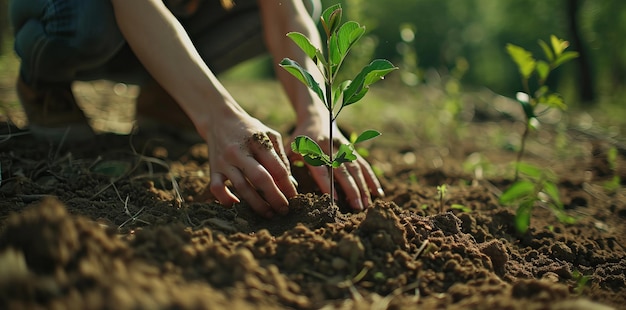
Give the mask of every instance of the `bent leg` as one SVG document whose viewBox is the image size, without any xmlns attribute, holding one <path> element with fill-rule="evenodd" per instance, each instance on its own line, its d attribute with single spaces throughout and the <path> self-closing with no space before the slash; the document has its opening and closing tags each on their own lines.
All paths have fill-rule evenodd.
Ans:
<svg viewBox="0 0 626 310">
<path fill-rule="evenodd" d="M 214 73 L 218 74 L 244 61 L 267 52 L 264 42 L 262 25 L 257 0 L 237 0 L 233 9 L 225 9 L 220 5 L 220 1 L 205 1 L 194 15 L 188 18 L 181 18 L 180 20 L 192 39 L 201 56 Z M 321 4 L 319 0 L 302 0 L 313 18 L 316 22 L 321 12 Z"/>
<path fill-rule="evenodd" d="M 15 51 L 21 59 L 20 75 L 28 83 L 43 83 L 69 82 L 76 79 L 78 72 L 100 66 L 113 57 L 124 44 L 124 40 L 116 25 L 111 2 L 104 0 L 11 0 L 10 5 L 10 15 L 15 35 Z"/>
</svg>

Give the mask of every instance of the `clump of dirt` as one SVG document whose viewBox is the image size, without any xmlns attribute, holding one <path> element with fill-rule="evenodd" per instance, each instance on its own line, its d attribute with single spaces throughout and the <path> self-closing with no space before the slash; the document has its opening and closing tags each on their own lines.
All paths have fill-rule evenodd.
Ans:
<svg viewBox="0 0 626 310">
<path fill-rule="evenodd" d="M 239 305 L 252 309 L 253 305 L 241 300 L 230 301 L 224 294 L 204 285 L 187 282 L 175 273 L 164 271 L 137 258 L 129 244 L 112 230 L 105 228 L 86 218 L 68 214 L 63 205 L 55 199 L 47 199 L 36 206 L 27 208 L 24 212 L 10 216 L 6 221 L 4 230 L 0 236 L 0 303 L 4 309 L 32 308 L 97 309 L 111 308 L 122 309 L 189 308 L 206 307 L 208 297 L 213 305 Z"/>
<path fill-rule="evenodd" d="M 257 143 L 261 145 L 264 149 L 269 150 L 273 149 L 273 145 L 271 140 L 270 139 L 267 134 L 260 132 L 256 132 L 258 133 L 254 133 L 248 140 L 248 143 Z"/>
<path fill-rule="evenodd" d="M 588 309 L 623 308 L 626 303 L 625 219 L 626 207 L 623 189 L 607 193 L 600 184 L 613 175 L 581 178 L 563 173 L 559 185 L 567 213 L 577 218 L 576 224 L 559 223 L 548 209 L 535 207 L 529 232 L 520 235 L 514 227 L 515 209 L 499 205 L 497 194 L 511 182 L 499 179 L 477 180 L 450 165 L 435 169 L 418 164 L 412 166 L 388 148 L 372 150 L 371 162 L 390 162 L 390 170 L 380 177 L 387 195 L 362 212 L 353 212 L 330 203 L 330 196 L 307 191 L 290 200 L 290 213 L 270 220 L 259 217 L 244 202 L 228 210 L 203 194 L 209 178 L 206 145 L 189 145 L 170 139 L 155 142 L 143 136 L 129 137 L 106 135 L 86 144 L 49 147 L 26 135 L 14 137 L 0 145 L 1 180 L 0 190 L 0 308 L 154 309 L 159 308 L 200 309 L 206 308 L 331 309 L 413 308 L 434 309 Z M 442 203 L 435 186 L 448 183 L 447 197 Z M 302 186 L 307 186 L 306 174 L 298 174 Z M 452 204 L 463 205 L 463 209 L 451 208 Z"/>
</svg>

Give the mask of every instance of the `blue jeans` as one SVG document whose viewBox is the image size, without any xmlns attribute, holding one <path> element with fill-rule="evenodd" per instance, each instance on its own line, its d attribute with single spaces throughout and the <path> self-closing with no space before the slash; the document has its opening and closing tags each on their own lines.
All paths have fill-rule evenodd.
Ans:
<svg viewBox="0 0 626 310">
<path fill-rule="evenodd" d="M 27 83 L 51 83 L 101 79 L 137 84 L 147 81 L 150 77 L 129 47 L 117 26 L 112 5 L 109 0 L 10 0 L 9 7 L 11 21 L 15 32 L 15 51 L 21 59 L 20 74 Z M 256 0 L 237 0 L 234 8 L 226 11 L 217 0 L 204 0 L 194 15 L 188 16 L 178 16 L 179 20 L 188 33 L 207 65 L 217 74 L 245 60 L 261 54 L 266 51 L 263 41 L 261 20 Z M 304 0 L 310 13 L 315 15 L 319 14 L 320 0 Z"/>
</svg>

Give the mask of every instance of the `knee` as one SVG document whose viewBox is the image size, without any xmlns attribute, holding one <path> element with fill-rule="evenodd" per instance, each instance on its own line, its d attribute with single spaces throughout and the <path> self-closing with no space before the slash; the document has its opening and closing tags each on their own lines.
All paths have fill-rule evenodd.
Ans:
<svg viewBox="0 0 626 310">
<path fill-rule="evenodd" d="M 126 41 L 114 22 L 113 24 L 107 24 L 91 25 L 87 27 L 81 27 L 75 37 L 70 41 L 73 48 L 77 50 L 83 57 L 90 58 L 103 58 L 108 59 L 114 56 L 118 52 L 125 42 Z"/>
<path fill-rule="evenodd" d="M 85 1 L 81 0 L 77 7 L 78 16 L 76 17 L 73 38 L 70 40 L 72 47 L 79 51 L 85 57 L 100 57 L 111 58 L 121 47 L 125 41 L 117 25 L 112 5 L 109 1 Z"/>
<path fill-rule="evenodd" d="M 20 30 L 30 19 L 36 18 L 43 15 L 45 11 L 45 5 L 44 1 L 34 0 L 11 0 L 8 5 L 9 16 L 9 20 L 15 33 Z"/>
<path fill-rule="evenodd" d="M 47 41 L 52 40 L 65 42 L 67 47 L 77 51 L 82 57 L 91 58 L 110 58 L 118 51 L 125 41 L 117 26 L 110 1 L 102 0 L 85 1 L 81 0 L 10 0 L 10 17 L 16 37 L 21 37 L 22 40 L 30 41 L 39 40 Z"/>
</svg>

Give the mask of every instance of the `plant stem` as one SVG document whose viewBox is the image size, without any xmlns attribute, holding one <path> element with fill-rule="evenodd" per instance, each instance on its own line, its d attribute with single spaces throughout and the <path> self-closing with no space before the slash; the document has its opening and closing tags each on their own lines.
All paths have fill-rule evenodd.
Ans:
<svg viewBox="0 0 626 310">
<path fill-rule="evenodd" d="M 530 117 L 529 119 L 525 112 L 526 118 L 524 133 L 522 134 L 520 149 L 517 156 L 515 169 L 514 182 L 518 180 L 519 175 L 519 171 L 518 167 L 523 155 L 525 148 L 526 140 L 528 136 L 530 129 Z M 534 110 L 535 106 L 534 103 L 534 98 L 531 94 L 530 89 L 528 82 L 528 79 L 523 79 L 523 86 L 524 90 L 528 96 L 529 103 Z"/>
<path fill-rule="evenodd" d="M 329 158 L 331 165 L 329 166 L 330 184 L 330 206 L 334 205 L 334 169 L 332 164 L 334 159 L 333 158 L 334 149 L 333 138 L 333 128 L 334 116 L 333 112 L 334 106 L 332 90 L 333 88 L 334 76 L 332 72 L 332 65 L 330 59 L 330 34 L 327 39 L 327 53 L 329 60 L 327 63 L 327 70 L 328 76 L 326 79 L 326 88 L 325 90 L 326 100 L 328 104 L 329 130 Z"/>
<path fill-rule="evenodd" d="M 517 156 L 516 163 L 514 181 L 515 183 L 518 179 L 519 175 L 518 167 L 521 161 L 523 153 L 524 153 L 526 141 L 528 134 L 530 130 L 529 120 L 526 120 L 526 123 L 524 132 L 521 141 L 520 149 Z"/>
<path fill-rule="evenodd" d="M 330 122 L 329 125 L 329 157 L 331 164 L 329 168 L 330 180 L 330 205 L 334 204 L 334 169 L 332 165 L 334 159 L 333 158 L 333 138 L 333 112 L 332 93 L 331 88 L 332 90 L 332 82 L 329 82 L 329 85 L 327 85 L 326 94 L 328 102 L 330 102 L 329 117 Z"/>
</svg>

